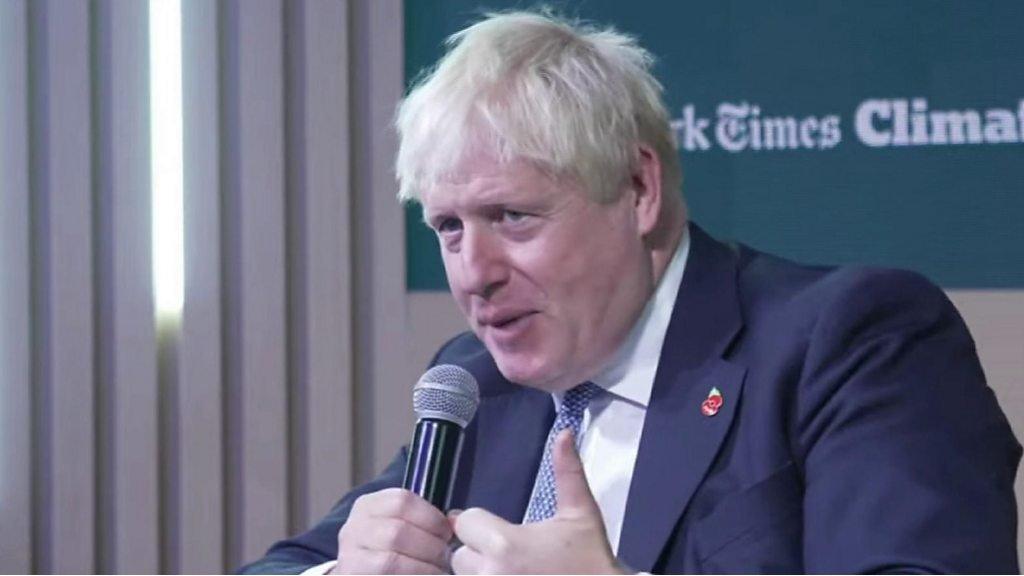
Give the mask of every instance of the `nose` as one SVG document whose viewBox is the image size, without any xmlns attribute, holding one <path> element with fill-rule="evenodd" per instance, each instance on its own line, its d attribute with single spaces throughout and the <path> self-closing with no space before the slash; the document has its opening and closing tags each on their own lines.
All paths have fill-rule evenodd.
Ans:
<svg viewBox="0 0 1024 576">
<path fill-rule="evenodd" d="M 460 248 L 461 286 L 469 294 L 487 298 L 508 281 L 509 267 L 503 243 L 494 233 L 485 226 L 465 226 Z"/>
</svg>

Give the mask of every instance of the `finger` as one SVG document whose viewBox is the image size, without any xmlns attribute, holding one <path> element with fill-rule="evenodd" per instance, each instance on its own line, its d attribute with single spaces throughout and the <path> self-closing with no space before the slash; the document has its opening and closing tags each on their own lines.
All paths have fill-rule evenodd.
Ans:
<svg viewBox="0 0 1024 576">
<path fill-rule="evenodd" d="M 448 543 L 435 535 L 425 531 L 414 525 L 397 519 L 379 519 L 372 527 L 367 529 L 357 540 L 361 546 L 372 550 L 388 552 L 393 551 L 405 556 L 424 562 L 432 564 L 443 570 L 447 567 Z"/>
<path fill-rule="evenodd" d="M 454 534 L 454 529 L 457 519 L 462 512 L 462 510 L 457 509 L 451 510 L 446 515 L 448 522 L 452 529 Z"/>
<path fill-rule="evenodd" d="M 398 488 L 390 488 L 362 496 L 353 504 L 352 517 L 357 514 L 381 518 L 396 518 L 404 520 L 446 541 L 450 539 L 452 534 L 452 529 L 447 519 L 443 513 L 428 502 L 416 494 L 407 490 Z"/>
<path fill-rule="evenodd" d="M 485 555 L 492 554 L 506 547 L 508 541 L 507 534 L 509 529 L 512 525 L 503 519 L 481 508 L 471 508 L 458 515 L 454 527 L 456 537 L 464 544 Z"/>
<path fill-rule="evenodd" d="M 460 509 L 452 509 L 447 514 L 448 521 L 452 531 L 453 536 L 451 540 L 449 540 L 449 550 L 454 550 L 463 545 L 462 543 L 455 534 L 455 527 L 458 517 L 464 512 Z"/>
<path fill-rule="evenodd" d="M 451 563 L 451 567 L 454 574 L 478 574 L 483 573 L 483 556 L 479 553 L 467 546 L 461 546 L 452 554 Z"/>
<path fill-rule="evenodd" d="M 572 432 L 568 429 L 563 431 L 556 437 L 552 450 L 552 464 L 555 480 L 556 494 L 558 506 L 556 515 L 560 516 L 599 513 L 599 509 L 592 495 L 587 482 L 583 466 L 575 447 Z"/>
<path fill-rule="evenodd" d="M 339 557 L 339 561 L 335 569 L 335 573 L 348 574 L 446 574 L 445 570 L 431 564 L 407 557 L 395 552 L 387 552 L 372 550 L 361 550 L 358 555 L 354 554 L 348 557 Z"/>
</svg>

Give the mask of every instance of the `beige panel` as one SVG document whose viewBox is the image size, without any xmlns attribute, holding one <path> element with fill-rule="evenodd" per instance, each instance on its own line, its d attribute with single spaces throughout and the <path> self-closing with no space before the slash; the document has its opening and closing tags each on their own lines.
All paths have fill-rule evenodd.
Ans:
<svg viewBox="0 0 1024 576">
<path fill-rule="evenodd" d="M 354 45 L 363 51 L 364 57 L 354 57 L 352 63 L 353 181 L 355 205 L 353 227 L 356 235 L 354 268 L 358 282 L 354 301 L 358 303 L 355 338 L 357 447 L 357 483 L 374 476 L 394 457 L 396 447 L 407 442 L 412 430 L 411 388 L 415 381 L 409 381 L 403 364 L 406 327 L 404 214 L 396 199 L 397 190 L 393 170 L 397 142 L 391 124 L 397 102 L 401 97 L 404 83 L 403 30 L 403 6 L 400 0 L 361 0 L 352 4 L 350 27 Z"/>
<path fill-rule="evenodd" d="M 0 179 L 0 278 L 0 573 L 28 573 L 31 569 L 31 416 L 30 288 L 28 145 L 27 25 L 26 3 L 21 0 L 0 1 Z"/>
<path fill-rule="evenodd" d="M 446 292 L 412 292 L 408 294 L 408 312 L 409 324 L 407 350 L 408 348 L 407 378 L 415 380 L 421 375 L 443 344 L 456 335 L 467 330 L 468 325 L 450 293 Z"/>
<path fill-rule="evenodd" d="M 287 535 L 287 425 L 285 313 L 284 206 L 284 154 L 282 8 L 280 0 L 255 0 L 236 3 L 237 57 L 237 93 L 228 106 L 236 106 L 237 148 L 234 152 L 237 187 L 232 191 L 237 212 L 228 216 L 237 219 L 237 251 L 229 257 L 237 259 L 237 281 L 226 296 L 237 300 L 230 339 L 234 354 L 234 394 L 233 421 L 237 426 L 229 451 L 239 451 L 238 468 L 230 473 L 240 475 L 233 483 L 235 507 L 231 512 L 229 563 L 234 564 L 260 556 L 271 543 Z"/>
<path fill-rule="evenodd" d="M 289 140 L 291 162 L 289 196 L 303 201 L 293 205 L 291 227 L 293 242 L 291 255 L 293 280 L 302 280 L 292 285 L 292 386 L 301 385 L 305 394 L 293 394 L 292 429 L 293 451 L 306 458 L 300 463 L 293 452 L 292 470 L 297 474 L 292 489 L 292 532 L 303 530 L 322 516 L 352 484 L 352 376 L 350 220 L 348 93 L 347 4 L 338 2 L 301 1 L 290 4 L 292 11 L 289 52 L 292 61 L 289 96 L 293 131 Z"/>
<path fill-rule="evenodd" d="M 38 571 L 65 573 L 94 571 L 95 521 L 94 411 L 93 232 L 91 150 L 90 35 L 89 6 L 86 0 L 56 0 L 30 2 L 33 24 L 34 61 L 31 66 L 35 82 L 35 112 L 34 185 L 38 218 L 36 263 L 40 283 L 36 291 L 39 301 L 34 344 L 38 347 L 36 368 L 40 420 L 37 424 L 38 442 L 36 451 L 39 489 L 35 550 L 40 553 L 35 567 Z"/>
<path fill-rule="evenodd" d="M 1024 290 L 951 290 L 946 292 L 960 312 L 972 333 L 989 384 L 993 389 L 1019 441 L 1024 441 Z M 1015 486 L 1018 504 L 1018 519 L 1024 519 L 1024 469 L 1019 469 Z M 1024 552 L 1024 530 L 1018 530 L 1018 553 Z"/>
<path fill-rule="evenodd" d="M 1024 363 L 1024 291 L 1004 290 L 951 290 L 946 292 L 960 312 L 971 331 L 990 385 L 995 391 L 1019 436 L 1024 439 Z"/>
<path fill-rule="evenodd" d="M 99 343 L 101 363 L 110 363 L 102 377 L 110 379 L 100 387 L 111 397 L 99 399 L 109 408 L 100 426 L 105 432 L 100 439 L 109 458 L 100 477 L 106 484 L 101 490 L 109 496 L 101 502 L 110 508 L 104 512 L 111 524 L 101 528 L 113 531 L 100 535 L 110 548 L 99 570 L 124 573 L 158 573 L 158 476 L 156 357 L 151 246 L 149 124 L 143 120 L 149 116 L 148 14 L 146 4 L 132 0 L 111 0 L 98 4 L 100 66 L 98 70 L 102 102 L 100 118 L 103 197 L 110 201 L 101 207 L 109 226 L 102 252 L 103 314 L 97 320 L 102 329 Z"/>
<path fill-rule="evenodd" d="M 168 451 L 166 476 L 169 480 L 163 499 L 165 511 L 164 572 L 221 573 L 233 568 L 225 564 L 224 543 L 224 501 L 221 334 L 221 302 L 220 117 L 218 111 L 218 5 L 204 0 L 186 0 L 182 4 L 185 238 L 185 300 L 176 359 L 176 378 L 162 384 L 175 392 L 165 409 L 172 426 L 162 450 Z"/>
</svg>

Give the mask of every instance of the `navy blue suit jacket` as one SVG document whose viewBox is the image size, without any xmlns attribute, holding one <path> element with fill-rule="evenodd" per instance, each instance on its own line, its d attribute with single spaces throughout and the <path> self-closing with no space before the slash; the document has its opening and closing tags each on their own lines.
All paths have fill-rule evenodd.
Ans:
<svg viewBox="0 0 1024 576">
<path fill-rule="evenodd" d="M 662 351 L 627 502 L 618 555 L 630 568 L 655 572 L 873 572 L 878 571 L 1017 572 L 1014 481 L 1021 450 L 984 379 L 972 339 L 955 309 L 939 289 L 913 273 L 881 269 L 804 267 L 745 248 L 722 245 L 691 224 L 691 252 Z M 469 427 L 452 505 L 459 508 L 480 506 L 515 523 L 522 519 L 553 413 L 550 395 L 505 381 L 482 344 L 469 333 L 449 341 L 434 361 L 462 365 L 476 375 L 483 396 L 477 416 Z M 337 533 L 358 495 L 400 484 L 405 462 L 404 450 L 380 477 L 347 495 L 317 527 L 297 537 L 275 544 L 263 559 L 245 568 L 251 571 L 296 571 L 335 557 Z M 704 416 L 699 407 L 714 386 L 725 400 L 716 416 Z"/>
</svg>

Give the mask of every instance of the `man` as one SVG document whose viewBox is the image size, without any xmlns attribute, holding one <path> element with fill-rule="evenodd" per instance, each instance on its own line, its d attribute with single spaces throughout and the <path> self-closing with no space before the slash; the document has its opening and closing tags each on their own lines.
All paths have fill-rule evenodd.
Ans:
<svg viewBox="0 0 1024 576">
<path fill-rule="evenodd" d="M 1017 571 L 1013 482 L 1021 451 L 985 382 L 969 333 L 942 292 L 915 274 L 880 269 L 810 268 L 714 240 L 688 221 L 680 193 L 681 174 L 659 85 L 648 72 L 651 57 L 629 37 L 536 14 L 494 15 L 453 36 L 451 50 L 434 72 L 418 84 L 398 110 L 400 197 L 421 202 L 426 222 L 437 232 L 451 291 L 473 330 L 450 341 L 434 359 L 468 368 L 481 384 L 481 406 L 468 431 L 452 505 L 465 511 L 446 515 L 400 487 L 405 451 L 379 478 L 348 495 L 312 531 L 275 545 L 250 571 L 498 573 L 734 572 Z"/>
</svg>

